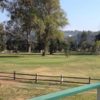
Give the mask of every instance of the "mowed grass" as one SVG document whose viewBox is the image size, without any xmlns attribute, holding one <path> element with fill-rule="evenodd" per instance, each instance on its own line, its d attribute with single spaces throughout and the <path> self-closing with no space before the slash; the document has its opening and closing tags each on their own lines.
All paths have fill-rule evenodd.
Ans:
<svg viewBox="0 0 100 100">
<path fill-rule="evenodd" d="M 67 57 L 63 55 L 51 55 L 53 56 L 48 55 L 44 57 L 43 57 L 40 55 L 5 55 L 7 56 L 1 55 L 0 58 L 0 71 L 5 71 L 10 72 L 14 71 L 28 73 L 32 73 L 43 74 L 60 75 L 75 76 L 90 77 L 88 76 L 93 77 L 99 78 L 100 76 L 100 56 L 92 55 L 85 55 L 71 56 Z"/>
<path fill-rule="evenodd" d="M 100 78 L 100 55 L 72 55 L 68 57 L 67 57 L 63 55 L 48 55 L 44 57 L 43 56 L 34 54 L 30 55 L 17 54 L 7 55 L 1 54 L 0 57 L 0 71 L 3 72 L 14 72 L 12 71 L 27 73 L 35 74 L 35 73 L 39 74 L 48 75 L 59 75 L 72 76 L 83 77 L 87 77 Z M 28 85 L 30 84 L 25 84 L 21 83 L 21 84 L 14 82 L 16 83 L 12 83 L 3 81 L 1 82 L 0 80 L 0 100 L 26 100 L 29 98 L 45 94 L 50 93 L 54 91 L 57 91 L 73 87 L 74 85 L 69 85 L 69 84 L 65 86 L 55 85 L 54 86 L 49 84 L 50 85 L 45 85 L 33 84 L 35 83 Z M 91 90 L 89 93 L 81 94 L 75 96 L 69 97 L 68 96 L 67 100 L 94 100 L 96 99 L 95 91 L 91 92 Z M 66 100 L 66 99 L 62 99 L 65 100 Z"/>
</svg>

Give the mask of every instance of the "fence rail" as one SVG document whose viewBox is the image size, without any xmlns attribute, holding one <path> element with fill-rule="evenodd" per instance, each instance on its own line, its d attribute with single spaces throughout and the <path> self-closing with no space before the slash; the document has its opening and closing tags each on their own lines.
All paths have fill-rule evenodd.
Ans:
<svg viewBox="0 0 100 100">
<path fill-rule="evenodd" d="M 14 80 L 19 81 L 17 80 L 22 81 L 30 81 L 36 83 L 42 82 L 47 83 L 45 82 L 53 83 L 51 82 L 61 84 L 71 83 L 84 84 L 89 84 L 93 82 L 91 81 L 100 81 L 100 79 L 97 79 L 89 77 L 85 78 L 87 77 L 72 77 L 60 75 L 58 76 L 45 75 L 31 74 L 22 73 L 18 73 L 14 71 L 15 72 L 10 73 L 12 72 L 0 72 L 0 80 Z"/>
</svg>

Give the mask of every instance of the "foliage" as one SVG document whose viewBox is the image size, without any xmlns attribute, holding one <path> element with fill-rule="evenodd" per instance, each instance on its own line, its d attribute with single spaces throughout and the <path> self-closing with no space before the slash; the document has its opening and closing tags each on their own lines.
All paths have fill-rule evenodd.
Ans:
<svg viewBox="0 0 100 100">
<path fill-rule="evenodd" d="M 5 49 L 5 45 L 4 36 L 5 35 L 4 30 L 3 24 L 0 24 L 0 51 L 4 49 Z"/>
<path fill-rule="evenodd" d="M 29 46 L 29 51 L 31 52 L 32 41 L 30 41 L 30 34 L 34 32 L 35 32 L 37 37 L 37 41 L 38 41 L 42 40 L 44 45 L 43 44 L 44 54 L 45 56 L 46 48 L 47 48 L 49 39 L 56 37 L 61 37 L 60 35 L 62 32 L 61 33 L 60 28 L 67 24 L 67 20 L 63 11 L 60 6 L 60 4 L 59 0 L 41 0 L 16 0 L 12 1 L 6 0 L 7 1 L 2 1 L 2 3 L 1 7 L 4 8 L 10 13 L 11 19 L 10 23 L 17 24 L 17 27 L 18 25 L 20 31 L 19 34 L 26 33 L 27 39 Z M 10 26 L 12 26 L 11 24 Z"/>
<path fill-rule="evenodd" d="M 96 41 L 95 45 L 96 53 L 98 53 L 99 55 L 100 51 L 100 40 Z"/>
<path fill-rule="evenodd" d="M 35 19 L 36 22 L 34 26 L 38 25 L 37 26 L 39 27 L 35 27 L 38 32 L 37 32 L 38 34 L 37 35 L 38 39 L 42 40 L 44 45 L 43 50 L 43 54 L 44 56 L 48 45 L 48 41 L 52 39 L 53 38 L 57 37 L 58 35 L 56 34 L 61 34 L 61 30 L 60 32 L 59 28 L 65 25 L 66 23 L 67 25 L 67 20 L 65 16 L 63 11 L 62 10 L 60 6 L 59 0 L 44 0 L 46 1 L 42 0 L 34 0 L 35 2 L 34 1 L 34 5 L 36 12 L 36 19 L 35 17 L 36 21 Z M 41 23 L 42 25 L 42 29 L 41 28 L 39 24 L 37 23 Z M 41 30 L 43 31 L 41 33 L 40 30 Z"/>
<path fill-rule="evenodd" d="M 1 1 L 0 2 L 0 10 L 2 10 L 6 9 L 9 13 L 9 15 L 11 18 L 5 25 L 5 35 L 6 39 L 4 41 L 4 35 L 1 36 L 1 41 L 0 43 L 3 45 L 1 46 L 2 50 L 4 50 L 6 46 L 8 50 L 21 51 L 38 52 L 42 52 L 42 55 L 45 55 L 46 51 L 50 52 L 50 54 L 52 54 L 58 52 L 64 52 L 75 51 L 83 54 L 88 53 L 95 54 L 95 53 L 100 51 L 99 48 L 99 44 L 95 41 L 99 41 L 100 39 L 100 32 L 82 31 L 69 31 L 65 33 L 62 31 L 61 30 L 62 27 L 68 24 L 68 21 L 65 14 L 63 10 L 61 9 L 59 0 L 15 0 L 3 0 Z M 69 35 L 65 36 L 63 36 L 67 34 L 66 33 Z"/>
</svg>

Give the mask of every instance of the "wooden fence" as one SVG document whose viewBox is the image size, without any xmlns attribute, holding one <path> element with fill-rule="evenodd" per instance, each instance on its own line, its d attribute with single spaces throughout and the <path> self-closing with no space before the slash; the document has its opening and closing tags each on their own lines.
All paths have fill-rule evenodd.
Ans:
<svg viewBox="0 0 100 100">
<path fill-rule="evenodd" d="M 46 75 L 32 74 L 18 73 L 14 71 L 13 73 L 7 72 L 0 72 L 0 80 L 11 80 L 23 82 L 29 82 L 40 83 L 44 83 L 53 84 L 51 83 L 56 84 L 65 84 L 70 83 L 85 84 L 89 84 L 93 82 L 94 81 L 100 81 L 100 79 L 96 79 L 89 77 L 85 78 L 87 77 L 70 77 L 61 75 L 57 76 Z"/>
</svg>

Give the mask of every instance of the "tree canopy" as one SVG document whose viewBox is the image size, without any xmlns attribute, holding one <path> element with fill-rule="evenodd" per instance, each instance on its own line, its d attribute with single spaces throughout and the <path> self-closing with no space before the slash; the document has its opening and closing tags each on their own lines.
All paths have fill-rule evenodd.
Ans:
<svg viewBox="0 0 100 100">
<path fill-rule="evenodd" d="M 19 33 L 26 33 L 27 39 L 29 46 L 29 50 L 31 53 L 31 42 L 29 37 L 32 32 L 35 32 L 37 40 L 38 41 L 42 41 L 43 43 L 43 55 L 45 55 L 46 49 L 48 46 L 48 42 L 53 38 L 58 38 L 60 39 L 62 33 L 60 29 L 67 24 L 68 24 L 68 21 L 64 12 L 61 8 L 60 5 L 60 1 L 58 0 L 2 0 L 0 3 L 0 7 L 7 10 L 9 13 L 11 17 L 11 20 L 8 22 L 12 23 L 14 23 L 10 25 L 14 25 L 16 24 L 19 28 L 21 32 Z"/>
</svg>

